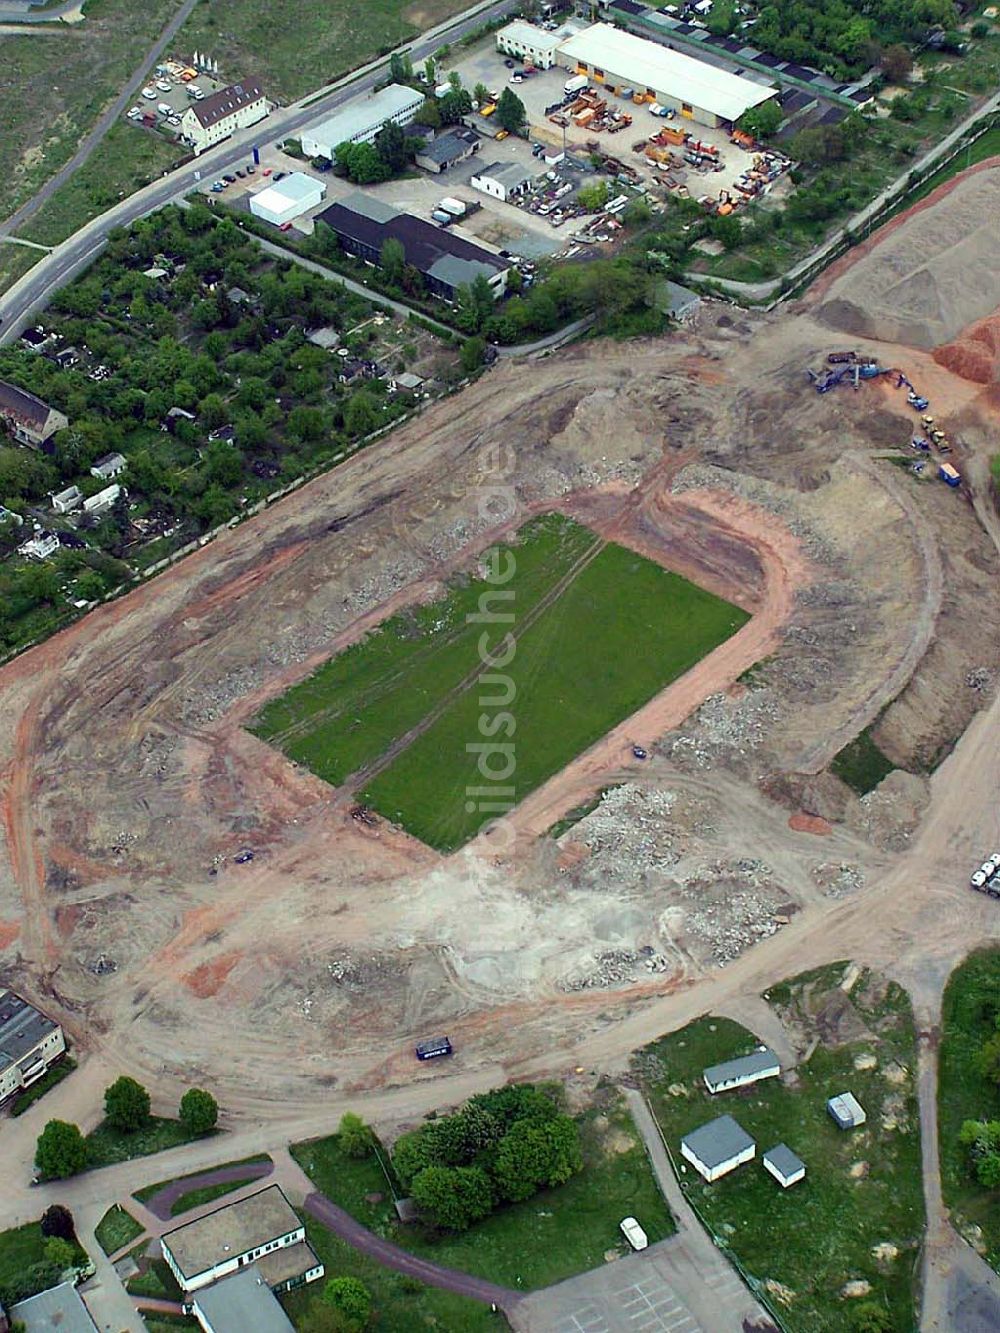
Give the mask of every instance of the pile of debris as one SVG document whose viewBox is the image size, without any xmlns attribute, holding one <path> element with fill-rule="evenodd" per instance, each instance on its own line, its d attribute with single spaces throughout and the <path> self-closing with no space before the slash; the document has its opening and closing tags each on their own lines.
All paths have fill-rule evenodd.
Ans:
<svg viewBox="0 0 1000 1333">
<path fill-rule="evenodd" d="M 859 867 L 843 862 L 837 864 L 824 862 L 813 866 L 812 876 L 821 893 L 828 898 L 839 899 L 854 893 L 863 888 L 865 884 L 865 876 Z"/>
<path fill-rule="evenodd" d="M 650 974 L 666 973 L 669 966 L 667 959 L 648 945 L 637 951 L 626 949 L 610 949 L 595 955 L 593 961 L 593 970 L 562 980 L 558 988 L 566 993 L 635 983 L 643 971 Z"/>
<path fill-rule="evenodd" d="M 596 809 L 583 819 L 573 832 L 574 840 L 584 842 L 592 854 L 590 865 L 602 875 L 620 879 L 651 872 L 668 873 L 679 859 L 668 822 L 676 798 L 673 792 L 641 787 L 635 784 L 624 784 L 604 791 Z"/>
</svg>

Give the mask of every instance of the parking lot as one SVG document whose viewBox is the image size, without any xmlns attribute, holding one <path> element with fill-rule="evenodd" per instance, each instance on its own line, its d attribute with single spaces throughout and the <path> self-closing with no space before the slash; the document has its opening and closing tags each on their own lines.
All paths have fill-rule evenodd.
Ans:
<svg viewBox="0 0 1000 1333">
<path fill-rule="evenodd" d="M 221 79 L 175 60 L 170 59 L 158 64 L 146 85 L 137 93 L 135 101 L 125 114 L 127 119 L 138 127 L 155 128 L 174 138 L 179 137 L 181 118 L 185 110 L 225 86 Z"/>
</svg>

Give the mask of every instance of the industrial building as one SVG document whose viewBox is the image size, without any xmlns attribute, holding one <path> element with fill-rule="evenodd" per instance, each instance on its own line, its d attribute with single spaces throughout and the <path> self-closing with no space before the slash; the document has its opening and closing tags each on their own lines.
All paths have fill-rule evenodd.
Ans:
<svg viewBox="0 0 1000 1333">
<path fill-rule="evenodd" d="M 278 1185 L 272 1185 L 242 1200 L 221 1207 L 204 1216 L 166 1233 L 161 1239 L 162 1254 L 183 1292 L 193 1293 L 252 1264 L 273 1292 L 282 1292 L 323 1277 L 324 1268 L 306 1241 L 304 1226 Z"/>
<path fill-rule="evenodd" d="M 756 1149 L 755 1142 L 733 1117 L 725 1115 L 703 1125 L 683 1137 L 681 1141 L 681 1155 L 694 1166 L 707 1182 L 713 1182 L 754 1157 Z"/>
<path fill-rule="evenodd" d="M 8 382 L 0 381 L 0 422 L 16 442 L 35 448 L 43 448 L 54 434 L 68 426 L 68 418 L 61 412 L 52 408 L 37 396 Z"/>
<path fill-rule="evenodd" d="M 291 222 L 322 202 L 326 193 L 326 186 L 315 178 L 303 172 L 294 172 L 250 197 L 249 204 L 251 214 L 278 227 Z"/>
<path fill-rule="evenodd" d="M 762 1157 L 762 1165 L 784 1188 L 788 1188 L 805 1177 L 806 1171 L 805 1164 L 787 1145 L 781 1143 L 766 1151 Z"/>
<path fill-rule="evenodd" d="M 406 263 L 416 268 L 431 292 L 449 302 L 454 300 L 459 288 L 481 276 L 487 278 L 496 298 L 505 292 L 509 262 L 497 253 L 412 215 L 402 212 L 383 202 L 359 191 L 341 198 L 317 216 L 316 221 L 325 223 L 336 235 L 345 251 L 377 267 L 381 261 L 382 248 L 388 239 L 398 240 L 403 247 Z"/>
<path fill-rule="evenodd" d="M 706 1068 L 703 1072 L 703 1078 L 708 1091 L 713 1094 L 749 1085 L 765 1078 L 780 1076 L 780 1063 L 772 1051 L 763 1046 L 748 1055 Z"/>
<path fill-rule="evenodd" d="M 388 122 L 404 126 L 412 122 L 425 99 L 423 95 L 412 88 L 397 84 L 391 84 L 379 92 L 364 100 L 356 100 L 332 116 L 303 131 L 301 138 L 302 149 L 309 156 L 333 160 L 337 146 L 346 142 L 353 144 L 371 142 Z"/>
<path fill-rule="evenodd" d="M 0 989 L 0 1104 L 18 1091 L 36 1082 L 66 1051 L 62 1027 L 19 996 L 6 989 Z M 59 549 L 58 539 L 54 537 L 55 549 Z"/>
<path fill-rule="evenodd" d="M 493 162 L 480 169 L 478 173 L 470 179 L 470 186 L 500 201 L 508 201 L 527 191 L 530 187 L 533 179 L 531 172 L 516 162 Z"/>
<path fill-rule="evenodd" d="M 496 48 L 502 54 L 513 56 L 540 69 L 550 69 L 555 62 L 557 49 L 562 39 L 556 34 L 545 30 L 523 20 L 514 20 L 496 33 Z"/>
<path fill-rule="evenodd" d="M 471 128 L 461 125 L 443 132 L 428 143 L 415 156 L 415 164 L 432 173 L 437 174 L 478 152 L 481 144 L 480 136 Z"/>
<path fill-rule="evenodd" d="M 269 109 L 264 92 L 256 79 L 249 79 L 223 89 L 186 109 L 181 118 L 181 135 L 193 148 L 196 155 L 227 138 L 238 130 L 253 125 L 267 116 Z"/>
<path fill-rule="evenodd" d="M 558 64 L 618 93 L 625 88 L 674 110 L 681 116 L 708 127 L 732 124 L 749 109 L 777 95 L 777 88 L 737 75 L 639 37 L 610 24 L 598 23 L 561 42 L 557 50 Z"/>
</svg>

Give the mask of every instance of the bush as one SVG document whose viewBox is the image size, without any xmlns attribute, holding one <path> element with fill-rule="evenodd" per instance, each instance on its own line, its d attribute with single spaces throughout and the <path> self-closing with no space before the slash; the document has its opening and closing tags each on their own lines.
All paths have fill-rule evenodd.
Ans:
<svg viewBox="0 0 1000 1333">
<path fill-rule="evenodd" d="M 372 1311 L 372 1297 L 370 1291 L 360 1279 L 350 1276 L 333 1277 L 326 1283 L 323 1294 L 323 1301 L 343 1316 L 344 1326 L 348 1333 L 360 1333 L 370 1322 Z"/>
<path fill-rule="evenodd" d="M 179 1117 L 182 1123 L 192 1134 L 201 1135 L 206 1134 L 215 1127 L 218 1117 L 218 1106 L 214 1097 L 206 1091 L 198 1088 L 190 1088 L 183 1094 L 179 1106 Z"/>
<path fill-rule="evenodd" d="M 48 1237 L 58 1237 L 72 1242 L 76 1239 L 74 1222 L 70 1210 L 63 1205 L 53 1204 L 48 1207 L 43 1214 L 40 1223 L 40 1229 L 43 1236 Z"/>
<path fill-rule="evenodd" d="M 375 1142 L 375 1138 L 372 1128 L 359 1116 L 352 1113 L 345 1113 L 341 1119 L 338 1130 L 339 1147 L 348 1158 L 363 1159 L 371 1155 Z"/>
</svg>

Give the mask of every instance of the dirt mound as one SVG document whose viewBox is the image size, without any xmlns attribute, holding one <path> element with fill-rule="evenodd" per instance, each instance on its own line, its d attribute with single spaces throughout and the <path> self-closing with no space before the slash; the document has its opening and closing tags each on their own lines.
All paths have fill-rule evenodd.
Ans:
<svg viewBox="0 0 1000 1333">
<path fill-rule="evenodd" d="M 961 377 L 976 383 L 989 384 L 1000 379 L 1000 310 L 992 315 L 974 323 L 957 338 L 950 342 L 936 348 L 933 353 L 934 360 Z"/>
<path fill-rule="evenodd" d="M 848 334 L 930 349 L 953 339 L 968 325 L 993 313 L 1000 304 L 1000 251 L 995 242 L 995 216 L 1000 203 L 1000 166 L 963 177 L 929 207 L 918 208 L 895 227 L 888 227 L 867 254 L 841 272 L 831 283 L 817 314 L 822 323 Z"/>
</svg>

